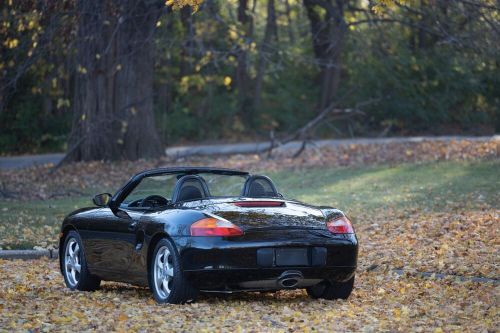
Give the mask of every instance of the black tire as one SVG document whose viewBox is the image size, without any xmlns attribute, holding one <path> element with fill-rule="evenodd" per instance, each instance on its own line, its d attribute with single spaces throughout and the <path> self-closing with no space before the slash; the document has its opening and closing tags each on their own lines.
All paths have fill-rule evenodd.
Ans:
<svg viewBox="0 0 500 333">
<path fill-rule="evenodd" d="M 320 298 L 329 300 L 340 299 L 347 299 L 350 295 L 353 289 L 355 277 L 353 276 L 352 278 L 344 282 L 324 281 L 316 285 L 309 287 L 306 289 L 309 296 L 316 299 Z"/>
<path fill-rule="evenodd" d="M 167 239 L 161 239 L 157 244 L 150 260 L 149 271 L 149 285 L 155 300 L 159 303 L 182 304 L 190 301 L 194 301 L 198 295 L 198 291 L 194 288 L 191 285 L 184 276 L 181 268 L 180 257 L 174 245 Z M 157 260 L 164 263 L 166 259 L 170 268 L 173 273 L 171 276 L 165 270 L 163 276 L 168 280 L 167 284 L 170 291 L 167 293 L 163 285 L 159 286 L 160 280 L 156 274 L 155 267 L 157 264 Z M 164 249 L 167 249 L 169 253 L 167 255 Z"/>
<path fill-rule="evenodd" d="M 77 232 L 72 230 L 66 235 L 62 254 L 62 258 L 60 258 L 61 271 L 63 274 L 64 280 L 67 287 L 72 290 L 89 291 L 94 291 L 100 287 L 101 280 L 96 276 L 90 274 L 86 261 L 83 244 L 79 235 Z M 66 259 L 68 255 L 68 246 L 72 246 L 73 249 L 77 243 L 79 249 L 78 253 L 73 256 L 80 266 L 80 270 L 78 274 L 72 275 L 70 270 L 68 272 L 68 266 L 66 263 Z"/>
</svg>

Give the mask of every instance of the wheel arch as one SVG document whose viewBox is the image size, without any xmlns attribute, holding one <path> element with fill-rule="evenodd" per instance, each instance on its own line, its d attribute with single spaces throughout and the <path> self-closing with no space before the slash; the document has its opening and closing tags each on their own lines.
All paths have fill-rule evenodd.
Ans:
<svg viewBox="0 0 500 333">
<path fill-rule="evenodd" d="M 148 245 L 147 254 L 147 269 L 148 275 L 149 275 L 152 256 L 157 244 L 160 240 L 165 238 L 169 240 L 174 246 L 175 250 L 178 251 L 173 240 L 167 232 L 162 231 L 155 234 L 153 236 L 150 241 Z"/>
</svg>

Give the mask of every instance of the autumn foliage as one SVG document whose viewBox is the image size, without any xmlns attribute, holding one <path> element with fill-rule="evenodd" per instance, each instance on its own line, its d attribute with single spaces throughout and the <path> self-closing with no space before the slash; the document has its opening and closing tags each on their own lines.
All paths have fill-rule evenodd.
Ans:
<svg viewBox="0 0 500 333">
<path fill-rule="evenodd" d="M 0 154 L 59 151 L 72 151 L 74 159 L 121 159 L 160 156 L 157 146 L 211 140 L 232 141 L 269 139 L 271 132 L 279 139 L 300 128 L 329 105 L 343 110 L 362 104 L 363 117 L 327 117 L 307 139 L 356 136 L 435 134 L 458 134 L 489 135 L 498 130 L 498 53 L 498 5 L 494 0 L 420 1 L 307 1 L 290 0 L 248 1 L 94 1 L 66 0 L 62 1 L 4 1 L 0 3 Z"/>
</svg>

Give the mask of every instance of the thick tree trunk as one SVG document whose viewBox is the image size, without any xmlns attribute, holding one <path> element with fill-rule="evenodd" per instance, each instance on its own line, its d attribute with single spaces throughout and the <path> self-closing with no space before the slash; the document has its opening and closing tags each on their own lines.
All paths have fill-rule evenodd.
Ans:
<svg viewBox="0 0 500 333">
<path fill-rule="evenodd" d="M 318 109 L 322 110 L 328 107 L 337 96 L 341 77 L 341 57 L 344 47 L 344 42 L 347 31 L 347 26 L 344 17 L 344 7 L 347 1 L 338 0 L 333 2 L 329 1 L 303 0 L 311 26 L 311 32 L 315 57 L 320 69 L 320 94 L 318 102 Z M 321 14 L 320 8 L 325 13 Z"/>
<path fill-rule="evenodd" d="M 79 22 L 77 53 L 78 75 L 75 86 L 73 127 L 70 143 L 69 160 L 109 160 L 126 159 L 133 160 L 144 157 L 154 157 L 162 155 L 162 147 L 155 126 L 153 107 L 153 42 L 152 37 L 160 11 L 161 2 L 139 1 L 130 0 L 119 2 L 96 0 L 79 0 L 77 4 L 80 15 Z"/>
</svg>

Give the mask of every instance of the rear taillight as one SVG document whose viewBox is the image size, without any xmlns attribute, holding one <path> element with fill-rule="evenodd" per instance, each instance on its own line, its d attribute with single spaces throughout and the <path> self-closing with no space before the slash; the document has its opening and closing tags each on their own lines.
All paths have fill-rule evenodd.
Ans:
<svg viewBox="0 0 500 333">
<path fill-rule="evenodd" d="M 237 226 L 228 221 L 218 219 L 213 217 L 209 217 L 200 220 L 191 225 L 190 231 L 192 236 L 238 236 L 243 235 L 243 231 Z"/>
<path fill-rule="evenodd" d="M 328 229 L 331 233 L 338 234 L 347 234 L 354 233 L 354 229 L 351 222 L 347 217 L 343 216 L 339 217 L 332 220 L 331 220 L 326 223 Z"/>
</svg>

